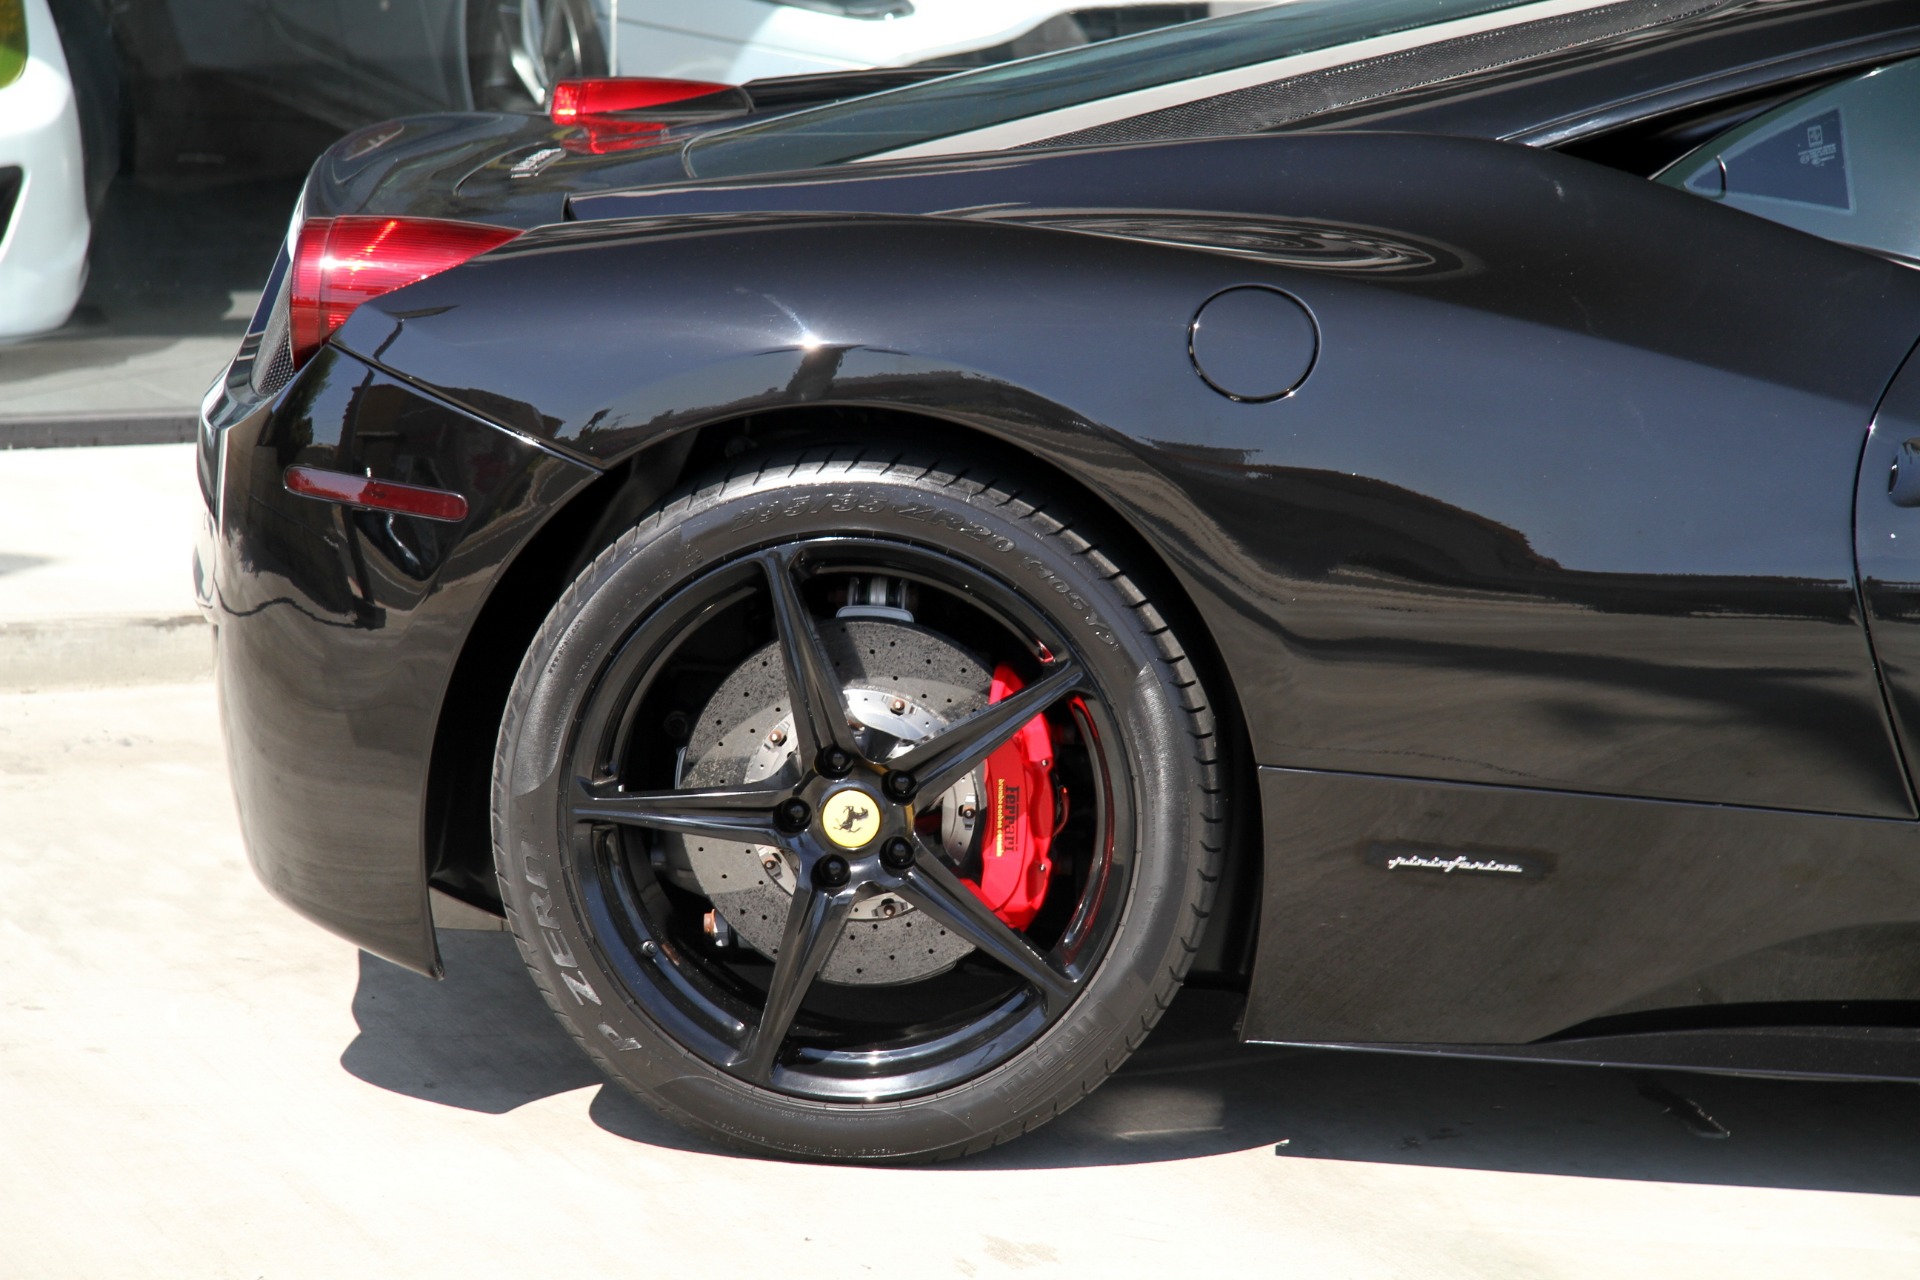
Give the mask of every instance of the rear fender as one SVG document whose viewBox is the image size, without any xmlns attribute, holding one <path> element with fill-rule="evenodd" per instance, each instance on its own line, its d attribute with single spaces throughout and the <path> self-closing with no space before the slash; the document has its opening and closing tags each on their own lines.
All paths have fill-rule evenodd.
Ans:
<svg viewBox="0 0 1920 1280">
<path fill-rule="evenodd" d="M 1913 814 L 1853 599 L 1851 477 L 1872 407 L 1920 328 L 1920 278 L 1880 260 L 1581 161 L 1498 143 L 1385 135 L 1305 135 L 1026 155 L 682 188 L 632 203 L 662 216 L 545 227 L 459 268 L 363 306 L 337 335 L 340 344 L 505 425 L 601 463 L 680 431 L 776 408 L 877 404 L 952 420 L 1043 454 L 1120 513 L 1185 580 L 1239 687 L 1259 763 L 1901 817 Z M 1204 301 L 1238 284 L 1277 288 L 1311 310 L 1320 339 L 1311 374 L 1296 392 L 1265 404 L 1228 400 L 1196 375 L 1187 342 Z M 693 212 L 764 201 L 785 212 Z"/>
</svg>

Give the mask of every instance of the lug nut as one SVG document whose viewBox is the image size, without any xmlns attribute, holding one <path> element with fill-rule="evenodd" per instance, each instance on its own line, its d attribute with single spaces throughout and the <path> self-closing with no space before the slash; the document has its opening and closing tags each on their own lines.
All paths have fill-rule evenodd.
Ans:
<svg viewBox="0 0 1920 1280">
<path fill-rule="evenodd" d="M 789 833 L 798 833 L 806 828 L 812 816 L 810 806 L 803 800 L 796 797 L 783 802 L 776 808 L 775 815 L 777 825 L 783 830 Z"/>
<path fill-rule="evenodd" d="M 917 783 L 911 774 L 896 771 L 886 775 L 883 785 L 888 796 L 894 800 L 903 802 L 912 798 L 917 788 Z"/>
<path fill-rule="evenodd" d="M 827 746 L 820 751 L 816 764 L 819 772 L 827 777 L 843 777 L 852 769 L 853 760 L 849 753 L 837 746 Z"/>
<path fill-rule="evenodd" d="M 914 849 L 912 843 L 904 837 L 897 836 L 886 841 L 882 848 L 880 856 L 883 865 L 893 870 L 903 870 L 912 865 L 914 858 Z"/>
<path fill-rule="evenodd" d="M 815 864 L 813 875 L 816 883 L 825 888 L 835 888 L 845 885 L 850 878 L 850 869 L 846 860 L 838 855 L 829 855 Z"/>
</svg>

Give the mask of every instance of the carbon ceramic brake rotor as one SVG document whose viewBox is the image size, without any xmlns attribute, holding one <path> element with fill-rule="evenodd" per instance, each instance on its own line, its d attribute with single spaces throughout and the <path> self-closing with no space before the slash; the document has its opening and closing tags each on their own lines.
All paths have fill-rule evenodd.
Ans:
<svg viewBox="0 0 1920 1280">
<path fill-rule="evenodd" d="M 973 655 L 951 641 L 913 623 L 853 618 L 826 620 L 818 626 L 869 758 L 894 755 L 987 705 L 990 673 Z M 748 657 L 716 691 L 696 721 L 687 746 L 681 786 L 717 786 L 759 781 L 777 774 L 792 757 L 793 723 L 784 668 L 777 646 L 771 644 Z M 688 871 L 739 939 L 770 959 L 777 954 L 793 892 L 794 866 L 776 848 L 671 837 L 665 841 L 670 860 Z M 973 948 L 900 899 L 876 892 L 861 900 L 819 974 L 823 980 L 850 985 L 898 984 L 924 978 L 948 969 Z M 979 781 L 976 774 L 941 797 L 942 842 L 955 860 L 965 855 L 973 838 Z"/>
</svg>

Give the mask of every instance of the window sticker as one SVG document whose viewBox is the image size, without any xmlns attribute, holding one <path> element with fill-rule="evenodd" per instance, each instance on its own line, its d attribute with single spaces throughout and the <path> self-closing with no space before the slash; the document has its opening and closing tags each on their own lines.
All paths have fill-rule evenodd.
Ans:
<svg viewBox="0 0 1920 1280">
<path fill-rule="evenodd" d="M 1851 211 L 1852 203 L 1846 165 L 1846 154 L 1841 111 L 1836 107 L 1813 117 L 1798 120 L 1724 158 L 1726 194 L 1756 196 Z"/>
</svg>

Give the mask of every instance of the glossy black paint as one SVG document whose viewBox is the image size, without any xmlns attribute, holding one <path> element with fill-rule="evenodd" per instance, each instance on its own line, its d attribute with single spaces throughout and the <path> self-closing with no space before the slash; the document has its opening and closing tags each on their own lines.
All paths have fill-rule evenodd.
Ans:
<svg viewBox="0 0 1920 1280">
<path fill-rule="evenodd" d="M 499 422 L 607 463 L 678 431 L 751 413 L 833 404 L 899 406 L 986 431 L 1053 458 L 1127 517 L 1181 573 L 1222 649 L 1261 763 L 1882 816 L 1913 816 L 1856 608 L 1849 513 L 1858 449 L 1876 399 L 1920 331 L 1920 281 L 1900 268 L 1580 162 L 1496 143 L 1328 134 L 1060 153 L 925 170 L 593 198 L 649 220 L 543 229 L 461 269 L 360 309 L 336 340 Z M 1195 376 L 1186 349 L 1191 315 L 1223 288 L 1277 287 L 1306 304 L 1321 331 L 1317 365 L 1299 392 L 1269 404 L 1232 403 Z M 802 210 L 991 210 L 974 218 L 691 216 L 698 202 Z M 1140 241 L 1211 235 L 1262 248 L 1219 253 Z M 485 302 L 515 297 L 510 320 Z"/>
<path fill-rule="evenodd" d="M 1265 818 L 1287 835 L 1269 846 L 1258 966 L 1246 1016 L 1245 1037 L 1264 1041 L 1524 1044 L 1599 1018 L 1709 1005 L 1913 999 L 1920 938 L 1920 831 L 1913 823 L 1264 768 L 1260 780 Z M 1534 875 L 1389 865 L 1386 853 L 1539 869 Z"/>
<path fill-rule="evenodd" d="M 1577 159 L 1489 141 L 1333 132 L 902 165 L 598 195 L 566 191 L 574 219 L 362 308 L 273 407 L 233 402 L 216 560 L 222 673 L 249 841 L 269 885 L 347 937 L 422 971 L 436 964 L 427 916 L 424 811 L 446 691 L 481 605 L 534 533 L 604 468 L 658 494 L 702 431 L 837 431 L 847 412 L 887 413 L 896 430 L 1011 445 L 1108 512 L 1171 572 L 1220 660 L 1217 695 L 1236 699 L 1261 781 L 1262 928 L 1246 1035 L 1293 1042 L 1513 1046 L 1600 1019 L 1711 1006 L 1916 997 L 1915 801 L 1894 724 L 1910 733 L 1914 572 L 1889 549 L 1910 515 L 1885 499 L 1892 450 L 1920 433 L 1920 382 L 1911 371 L 1881 400 L 1920 332 L 1920 279 L 1899 267 Z M 476 513 L 405 571 L 375 531 L 265 485 L 291 461 L 357 471 L 362 441 L 393 438 L 448 466 L 474 450 L 501 463 L 429 478 L 378 452 L 376 475 L 461 490 Z M 1312 375 L 1284 398 L 1256 404 L 1220 396 L 1193 369 L 1189 325 L 1206 299 L 1250 285 L 1299 299 L 1319 330 Z M 405 203 L 389 165 L 316 175 L 338 202 Z M 1509 862 L 1525 874 L 1385 870 L 1394 848 Z M 1674 95 L 1632 80 L 1610 102 L 1667 110 Z M 314 839 L 315 822 L 345 806 L 349 842 Z M 501 220 L 557 218 L 547 190 Z M 448 123 L 440 175 L 460 156 L 467 123 Z M 1782 5 L 1781 24 L 1814 21 L 1807 5 Z"/>
<path fill-rule="evenodd" d="M 226 428 L 213 601 L 219 692 L 243 834 L 261 880 L 283 900 L 366 950 L 424 972 L 438 966 L 428 904 L 423 811 L 432 743 L 449 672 L 470 637 L 473 615 L 502 566 L 557 504 L 596 473 L 535 444 L 427 397 L 341 353 L 325 351 L 270 412 L 256 410 Z M 287 493 L 282 476 L 295 463 L 452 490 L 467 497 L 471 513 L 459 524 L 350 508 Z"/>
<path fill-rule="evenodd" d="M 1771 1078 L 1909 1082 L 1920 1079 L 1920 1030 L 1911 1025 L 1920 1012 L 1910 1005 L 1885 1006 L 1874 1011 L 1898 1022 L 1855 1024 L 1835 1020 L 1850 1011 L 1823 1005 L 1782 1008 L 1763 1006 L 1727 1010 L 1733 1014 L 1757 1019 L 1757 1025 L 1617 1032 L 1613 1034 L 1573 1036 L 1528 1044 L 1393 1044 L 1328 1041 L 1312 1047 L 1456 1057 L 1460 1056 L 1646 1069 L 1674 1069 Z M 1797 1025 L 1777 1022 L 1782 1011 L 1808 1020 Z"/>
<path fill-rule="evenodd" d="M 1856 533 L 1859 576 L 1870 633 L 1903 753 L 1909 764 L 1920 757 L 1920 512 L 1914 509 L 1913 484 L 1920 476 L 1920 366 L 1920 356 L 1909 359 L 1880 406 L 1862 454 L 1856 502 Z"/>
</svg>

